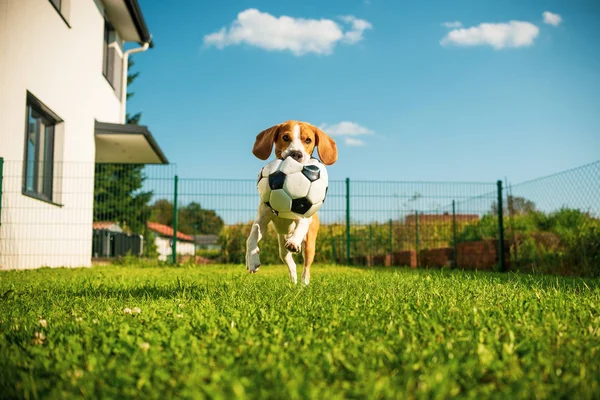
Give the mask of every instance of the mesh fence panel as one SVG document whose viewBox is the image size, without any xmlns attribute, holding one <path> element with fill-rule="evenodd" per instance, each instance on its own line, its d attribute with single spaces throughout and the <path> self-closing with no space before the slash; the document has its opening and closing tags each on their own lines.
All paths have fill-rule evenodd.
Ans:
<svg viewBox="0 0 600 400">
<path fill-rule="evenodd" d="M 51 186 L 40 184 L 27 173 L 22 161 L 4 161 L 0 223 L 0 268 L 90 265 L 91 260 L 114 259 L 128 254 L 166 261 L 172 258 L 176 202 L 177 206 L 177 253 L 182 261 L 204 262 L 244 263 L 246 241 L 259 204 L 256 180 L 179 179 L 175 188 L 176 166 L 61 163 L 53 165 Z M 317 241 L 316 262 L 362 265 L 395 265 L 430 267 L 455 266 L 468 269 L 492 269 L 498 267 L 499 254 L 498 191 L 496 183 L 432 182 L 382 182 L 345 180 L 330 182 L 326 200 L 319 213 L 321 224 Z M 514 270 L 585 274 L 598 274 L 599 264 L 600 166 L 599 162 L 518 185 L 505 185 L 503 201 L 506 267 Z M 271 227 L 260 243 L 262 263 L 280 263 L 276 235 Z"/>
<path fill-rule="evenodd" d="M 565 274 L 590 275 L 600 275 L 600 161 L 577 168 L 515 185 L 508 185 L 504 204 L 505 226 L 505 236 L 510 243 L 510 260 L 512 268 L 525 271 Z"/>
<path fill-rule="evenodd" d="M 93 207 L 93 188 L 94 164 L 56 163 L 53 167 L 53 186 L 47 191 L 40 182 L 44 179 L 41 172 L 43 168 L 39 165 L 36 171 L 33 165 L 25 167 L 23 162 L 4 161 L 2 189 L 2 212 L 0 216 L 0 266 L 4 268 L 22 268 L 44 266 L 67 266 L 90 265 L 91 224 Z"/>
<path fill-rule="evenodd" d="M 31 166 L 25 167 L 22 161 L 4 161 L 3 166 L 0 223 L 0 268 L 31 268 L 43 266 L 89 266 L 93 258 L 112 258 L 130 253 L 137 255 L 156 255 L 155 245 L 145 224 L 151 216 L 148 203 L 152 203 L 158 198 L 166 198 L 173 202 L 173 186 L 174 166 L 148 166 L 83 163 L 54 163 L 52 171 L 52 190 L 46 190 L 43 184 L 37 184 L 30 171 L 42 171 Z"/>
</svg>

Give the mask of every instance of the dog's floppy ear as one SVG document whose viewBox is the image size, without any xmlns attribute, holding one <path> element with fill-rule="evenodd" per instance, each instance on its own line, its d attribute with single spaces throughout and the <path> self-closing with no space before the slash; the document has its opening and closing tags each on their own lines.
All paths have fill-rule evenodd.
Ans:
<svg viewBox="0 0 600 400">
<path fill-rule="evenodd" d="M 279 124 L 264 130 L 257 135 L 252 152 L 258 159 L 264 160 L 268 159 L 272 151 L 273 145 L 277 139 L 277 137 L 281 124 Z"/>
<path fill-rule="evenodd" d="M 332 165 L 337 161 L 338 155 L 337 147 L 335 141 L 320 129 L 314 126 L 312 126 L 314 132 L 316 137 L 316 144 L 319 157 L 322 162 L 326 165 Z"/>
</svg>

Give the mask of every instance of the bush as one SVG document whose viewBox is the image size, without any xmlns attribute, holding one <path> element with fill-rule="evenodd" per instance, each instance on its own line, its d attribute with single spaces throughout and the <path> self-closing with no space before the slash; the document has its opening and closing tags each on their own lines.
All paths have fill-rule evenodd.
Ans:
<svg viewBox="0 0 600 400">
<path fill-rule="evenodd" d="M 504 223 L 505 229 L 505 237 L 510 243 L 512 268 L 517 270 L 574 275 L 600 275 L 600 220 L 593 218 L 590 214 L 577 209 L 563 208 L 557 211 L 549 213 L 534 210 L 527 213 L 505 217 Z M 476 241 L 497 238 L 498 232 L 497 215 L 487 214 L 479 221 L 465 226 L 458 236 L 458 241 Z"/>
<path fill-rule="evenodd" d="M 195 253 L 197 257 L 198 256 L 211 260 L 215 261 L 222 262 L 222 251 L 219 249 L 197 249 Z"/>
</svg>

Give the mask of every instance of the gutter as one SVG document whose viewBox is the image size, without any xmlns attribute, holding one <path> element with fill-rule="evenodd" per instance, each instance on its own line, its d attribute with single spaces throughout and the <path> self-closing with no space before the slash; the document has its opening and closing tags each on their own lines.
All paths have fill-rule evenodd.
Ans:
<svg viewBox="0 0 600 400">
<path fill-rule="evenodd" d="M 127 50 L 123 53 L 122 66 L 121 89 L 121 106 L 120 119 L 121 123 L 126 124 L 126 110 L 127 88 L 128 59 L 130 54 L 142 52 L 146 51 L 151 45 L 152 38 L 150 34 L 149 36 L 149 41 L 147 41 L 140 47 Z"/>
</svg>

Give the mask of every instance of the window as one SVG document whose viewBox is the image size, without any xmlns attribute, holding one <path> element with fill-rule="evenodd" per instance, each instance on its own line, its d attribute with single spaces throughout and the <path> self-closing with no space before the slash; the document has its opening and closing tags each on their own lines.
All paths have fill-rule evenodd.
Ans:
<svg viewBox="0 0 600 400">
<path fill-rule="evenodd" d="M 115 31 L 111 24 L 107 21 L 105 21 L 104 28 L 104 32 L 103 55 L 103 73 L 112 85 L 111 78 L 112 78 L 111 73 L 110 62 L 109 57 L 110 46 L 112 33 Z"/>
<path fill-rule="evenodd" d="M 121 64 L 122 60 L 118 43 L 117 33 L 112 25 L 105 19 L 104 30 L 103 55 L 103 74 L 114 90 L 115 94 L 120 98 L 121 88 L 121 76 L 122 68 Z"/>
<path fill-rule="evenodd" d="M 27 114 L 26 129 L 25 158 L 23 192 L 28 195 L 51 202 L 53 195 L 53 178 L 54 156 L 55 128 L 56 124 L 63 121 L 28 92 L 27 101 Z"/>
</svg>

